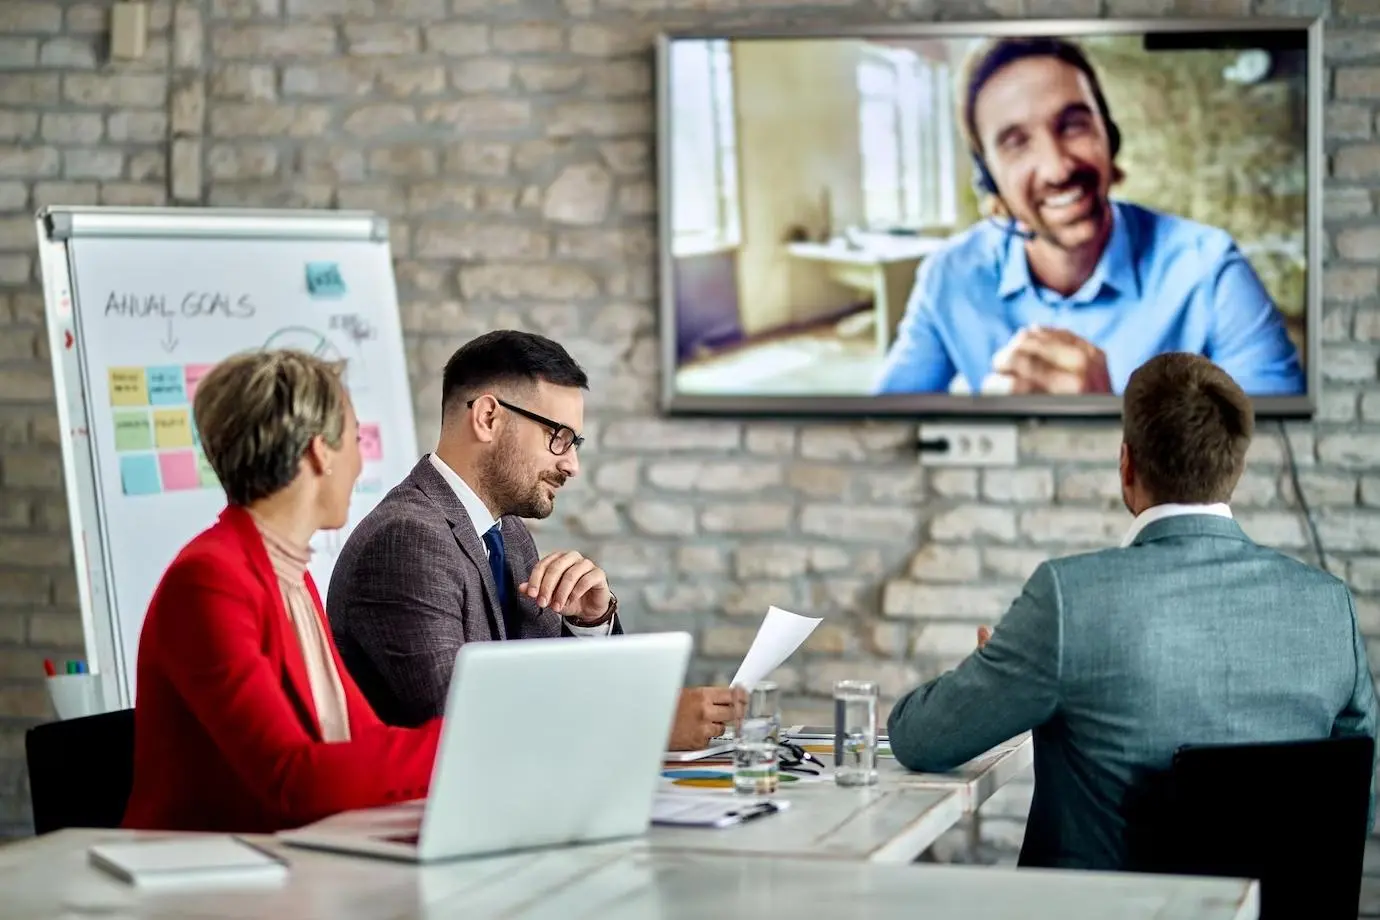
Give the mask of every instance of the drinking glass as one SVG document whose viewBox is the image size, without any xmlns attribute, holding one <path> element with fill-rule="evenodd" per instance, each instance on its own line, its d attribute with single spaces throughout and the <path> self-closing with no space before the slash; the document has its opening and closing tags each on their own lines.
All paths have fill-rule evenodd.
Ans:
<svg viewBox="0 0 1380 920">
<path fill-rule="evenodd" d="M 777 791 L 779 784 L 779 772 L 777 748 L 780 737 L 779 688 L 774 682 L 762 681 L 749 690 L 746 710 L 740 727 L 735 735 L 734 772 L 734 788 L 737 793 L 748 795 L 771 795 Z"/>
<path fill-rule="evenodd" d="M 780 740 L 781 725 L 780 696 L 778 685 L 771 681 L 761 681 L 750 689 L 743 721 L 763 721 L 767 723 L 768 739 L 777 744 Z"/>
<path fill-rule="evenodd" d="M 877 683 L 870 681 L 843 680 L 835 683 L 834 690 L 835 712 L 835 782 L 841 786 L 862 786 L 875 784 L 879 779 L 876 768 L 878 691 Z"/>
</svg>

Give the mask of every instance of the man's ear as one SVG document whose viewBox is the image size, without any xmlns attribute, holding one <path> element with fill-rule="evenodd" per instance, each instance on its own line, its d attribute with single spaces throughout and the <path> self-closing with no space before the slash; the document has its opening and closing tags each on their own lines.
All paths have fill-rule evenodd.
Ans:
<svg viewBox="0 0 1380 920">
<path fill-rule="evenodd" d="M 469 423 L 476 440 L 486 443 L 491 442 L 497 437 L 498 417 L 500 407 L 495 397 L 488 395 L 482 395 L 475 400 L 471 408 Z"/>
</svg>

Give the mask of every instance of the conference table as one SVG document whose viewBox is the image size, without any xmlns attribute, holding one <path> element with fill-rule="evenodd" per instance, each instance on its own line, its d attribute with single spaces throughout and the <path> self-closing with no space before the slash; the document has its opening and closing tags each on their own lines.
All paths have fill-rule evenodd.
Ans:
<svg viewBox="0 0 1380 920">
<path fill-rule="evenodd" d="M 408 918 L 524 918 L 528 920 L 698 920 L 752 909 L 774 917 L 924 916 L 929 920 L 982 917 L 986 920 L 1164 920 L 1256 920 L 1260 893 L 1256 881 L 1152 875 L 1042 871 L 935 865 L 888 866 L 843 859 L 745 857 L 656 846 L 648 839 L 551 849 L 416 867 L 391 861 L 289 848 L 258 838 L 291 861 L 287 882 L 277 887 L 139 891 L 87 865 L 86 848 L 100 841 L 157 835 L 126 831 L 68 829 L 0 848 L 0 882 L 6 919 L 94 917 L 140 920 L 195 917 L 204 920 L 401 920 Z"/>
<path fill-rule="evenodd" d="M 1244 880 L 914 864 L 915 858 L 1003 783 L 1028 769 L 1032 749 L 1026 736 L 1000 746 L 949 774 L 913 774 L 884 758 L 879 763 L 879 782 L 871 787 L 841 788 L 828 778 L 790 783 L 782 795 L 791 807 L 770 817 L 722 829 L 653 826 L 640 838 L 450 861 L 419 867 L 396 861 L 297 848 L 264 836 L 245 838 L 279 854 L 290 864 L 287 881 L 278 886 L 140 891 L 89 865 L 86 851 L 94 843 L 170 834 L 102 829 L 68 829 L 0 847 L 0 892 L 4 892 L 4 918 L 90 917 L 150 918 L 195 917 L 211 920 L 258 918 L 363 920 L 442 917 L 573 918 L 681 920 L 755 909 L 775 915 L 851 916 L 922 913 L 932 920 L 967 917 L 1072 920 L 1095 917 L 1248 920 L 1258 917 L 1259 883 Z"/>
</svg>

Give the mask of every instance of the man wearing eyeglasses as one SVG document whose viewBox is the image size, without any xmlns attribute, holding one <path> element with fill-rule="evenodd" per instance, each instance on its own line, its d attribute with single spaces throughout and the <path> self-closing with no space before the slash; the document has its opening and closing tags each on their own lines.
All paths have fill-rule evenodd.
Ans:
<svg viewBox="0 0 1380 920">
<path fill-rule="evenodd" d="M 443 374 L 441 431 L 437 447 L 354 528 L 334 566 L 326 609 L 343 662 L 379 716 L 391 725 L 416 725 L 443 712 L 456 653 L 465 642 L 509 639 L 605 636 L 622 632 L 616 599 L 603 569 L 574 549 L 540 555 L 523 519 L 543 519 L 553 513 L 557 491 L 578 472 L 587 375 L 561 345 L 538 335 L 505 330 L 488 333 L 462 346 L 450 359 Z M 685 750 L 703 748 L 743 713 L 743 693 L 729 688 L 688 688 L 682 692 L 668 748 Z"/>
</svg>

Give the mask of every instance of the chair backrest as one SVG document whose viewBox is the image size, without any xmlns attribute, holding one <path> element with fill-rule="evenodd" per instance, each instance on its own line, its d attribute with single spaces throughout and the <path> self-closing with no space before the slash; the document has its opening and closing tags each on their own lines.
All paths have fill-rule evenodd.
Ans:
<svg viewBox="0 0 1380 920">
<path fill-rule="evenodd" d="M 1254 878 L 1261 882 L 1261 919 L 1295 917 L 1325 920 L 1357 917 L 1373 767 L 1374 743 L 1368 736 L 1320 740 L 1255 744 L 1186 746 L 1177 752 L 1168 773 L 1152 780 L 1128 827 L 1129 870 Z"/>
<path fill-rule="evenodd" d="M 114 828 L 122 821 L 132 787 L 134 734 L 134 709 L 124 710 L 41 724 L 26 732 L 26 753 L 35 833 L 42 834 L 67 827 Z"/>
</svg>

